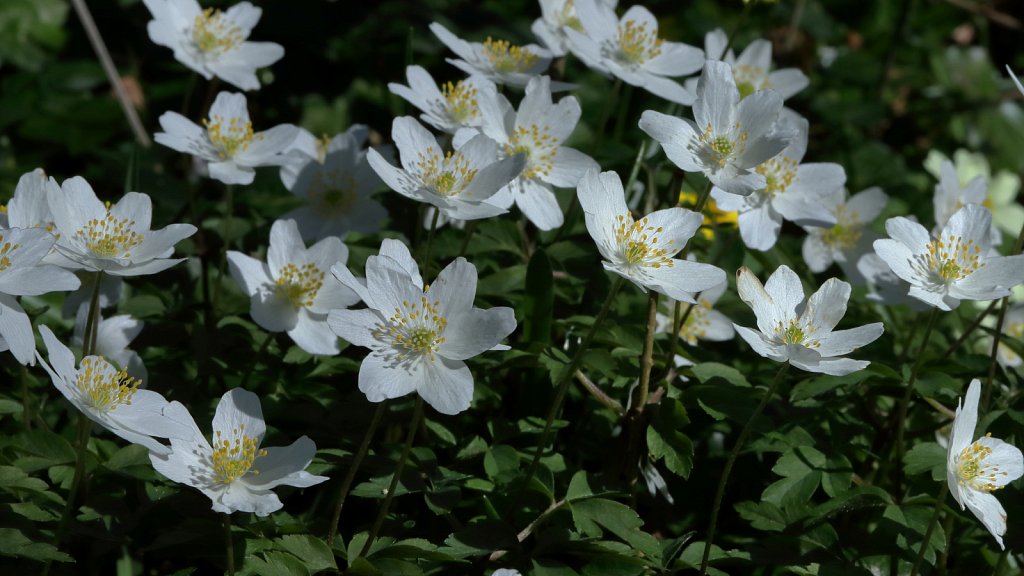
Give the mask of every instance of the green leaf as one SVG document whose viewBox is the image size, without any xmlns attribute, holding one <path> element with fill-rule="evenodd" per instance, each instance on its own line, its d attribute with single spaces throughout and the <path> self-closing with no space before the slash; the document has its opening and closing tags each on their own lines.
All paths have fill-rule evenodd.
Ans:
<svg viewBox="0 0 1024 576">
<path fill-rule="evenodd" d="M 736 386 L 749 387 L 751 386 L 745 376 L 733 367 L 718 363 L 709 362 L 695 365 L 691 369 L 698 380 L 703 384 L 705 384 L 714 379 L 719 378 Z"/>
<path fill-rule="evenodd" d="M 323 570 L 337 568 L 333 553 L 323 541 L 310 535 L 286 535 L 276 541 L 276 545 L 283 550 L 289 552 L 299 558 L 305 566 L 312 573 Z"/>
<path fill-rule="evenodd" d="M 521 304 L 518 308 L 522 313 L 522 332 L 524 340 L 540 350 L 550 342 L 553 313 L 554 297 L 554 283 L 551 263 L 544 249 L 537 249 L 531 257 L 527 267 L 524 296 Z"/>
<path fill-rule="evenodd" d="M 647 430 L 647 440 L 650 456 L 656 460 L 662 459 L 669 470 L 684 477 L 688 478 L 693 465 L 694 450 L 692 440 L 681 431 L 690 423 L 686 411 L 681 402 L 671 398 L 664 398 L 658 406 L 652 407 L 654 414 L 651 426 Z"/>
<path fill-rule="evenodd" d="M 489 479 L 497 483 L 504 483 L 512 480 L 518 474 L 519 460 L 519 456 L 516 450 L 510 446 L 506 445 L 497 445 L 492 447 L 484 454 L 484 469 Z"/>
<path fill-rule="evenodd" d="M 463 528 L 450 535 L 445 541 L 446 548 L 440 550 L 457 558 L 463 558 L 469 556 L 478 556 L 491 553 L 497 550 L 514 548 L 519 546 L 516 531 L 510 526 L 504 522 L 489 520 L 483 520 L 468 524 Z"/>
<path fill-rule="evenodd" d="M 8 399 L 0 399 L 0 415 L 11 414 L 20 414 L 23 410 L 23 406 L 18 402 Z"/>
<path fill-rule="evenodd" d="M 735 507 L 740 516 L 751 524 L 755 529 L 766 531 L 781 532 L 788 526 L 788 522 L 782 510 L 775 504 L 768 501 L 757 503 L 747 501 L 738 503 Z"/>
<path fill-rule="evenodd" d="M 938 481 L 945 481 L 946 473 L 946 450 L 934 442 L 924 442 L 915 445 L 905 454 L 903 459 L 905 472 L 909 475 L 914 475 L 929 471 L 933 480 Z"/>
<path fill-rule="evenodd" d="M 605 529 L 629 544 L 652 560 L 660 563 L 661 549 L 656 539 L 639 529 L 644 523 L 633 509 L 618 502 L 601 498 L 592 498 L 573 502 L 570 506 L 575 524 L 578 530 L 589 536 L 600 537 Z"/>
<path fill-rule="evenodd" d="M 48 561 L 67 562 L 74 562 L 72 557 L 60 551 L 49 543 L 33 542 L 20 531 L 12 528 L 0 528 L 0 555 L 23 557 L 42 562 Z"/>
</svg>

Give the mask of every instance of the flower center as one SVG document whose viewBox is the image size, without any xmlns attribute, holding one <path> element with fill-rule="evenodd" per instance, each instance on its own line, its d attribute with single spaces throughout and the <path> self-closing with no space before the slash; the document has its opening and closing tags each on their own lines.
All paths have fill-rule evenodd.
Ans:
<svg viewBox="0 0 1024 576">
<path fill-rule="evenodd" d="M 741 131 L 741 125 L 736 122 L 732 134 L 714 134 L 711 124 L 707 125 L 699 136 L 697 143 L 691 143 L 689 147 L 701 160 L 705 166 L 713 168 L 724 168 L 726 165 L 744 152 L 748 136 L 746 132 Z"/>
<path fill-rule="evenodd" d="M 18 245 L 5 240 L 4 234 L 0 234 L 0 254 L 0 271 L 7 270 L 13 264 L 9 256 L 20 247 L 19 243 Z"/>
<path fill-rule="evenodd" d="M 647 216 L 635 222 L 631 215 L 617 215 L 614 231 L 620 252 L 628 265 L 658 268 L 662 266 L 673 267 L 673 262 L 667 248 L 661 247 L 657 235 L 663 231 L 663 227 L 654 227 L 649 224 Z M 675 240 L 669 240 L 664 246 L 671 247 Z"/>
<path fill-rule="evenodd" d="M 797 163 L 787 157 L 783 156 L 773 158 L 757 166 L 755 171 L 765 177 L 766 183 L 765 194 L 770 198 L 787 189 L 795 179 Z"/>
<path fill-rule="evenodd" d="M 961 486 L 966 485 L 976 490 L 988 492 L 1000 489 L 1003 485 L 998 484 L 998 477 L 1009 475 L 1006 471 L 1001 470 L 998 465 L 991 464 L 985 461 L 992 453 L 992 449 L 976 441 L 962 450 L 957 459 L 957 471 L 958 481 Z"/>
<path fill-rule="evenodd" d="M 243 40 L 243 35 L 240 29 L 225 17 L 222 11 L 208 7 L 195 17 L 191 33 L 192 41 L 199 51 L 209 55 L 220 55 L 237 47 Z"/>
<path fill-rule="evenodd" d="M 836 214 L 837 222 L 833 227 L 823 230 L 821 237 L 824 244 L 828 246 L 843 251 L 847 251 L 855 247 L 862 235 L 862 227 L 858 224 L 856 211 L 851 211 L 844 204 L 840 204 L 837 208 Z"/>
<path fill-rule="evenodd" d="M 619 48 L 621 59 L 630 64 L 639 64 L 652 59 L 661 54 L 662 40 L 658 38 L 655 31 L 648 31 L 645 23 L 638 23 L 632 19 L 620 24 L 619 31 Z"/>
<path fill-rule="evenodd" d="M 498 73 L 523 72 L 530 70 L 537 62 L 538 56 L 519 46 L 511 45 L 507 40 L 494 40 L 488 37 L 484 43 L 484 54 Z"/>
<path fill-rule="evenodd" d="M 251 122 L 242 120 L 237 117 L 232 117 L 225 124 L 225 119 L 219 115 L 214 115 L 209 119 L 204 119 L 203 124 L 207 130 L 207 135 L 209 140 L 219 153 L 221 158 L 226 160 L 232 158 L 239 152 L 245 151 L 254 139 L 262 139 L 262 134 L 258 136 L 254 135 Z"/>
<path fill-rule="evenodd" d="M 791 344 L 802 345 L 806 337 L 805 331 L 802 326 L 798 324 L 797 320 L 791 320 L 788 325 L 780 321 L 776 330 L 776 336 L 783 344 Z"/>
<path fill-rule="evenodd" d="M 527 162 L 526 166 L 520 174 L 520 177 L 528 179 L 549 176 L 557 150 L 557 144 L 548 127 L 531 124 L 530 126 L 516 128 L 504 150 L 507 157 L 521 152 L 526 155 Z"/>
<path fill-rule="evenodd" d="M 746 64 L 740 64 L 733 67 L 733 74 L 740 96 L 740 100 L 759 90 L 770 88 L 771 84 L 764 69 Z"/>
<path fill-rule="evenodd" d="M 403 301 L 401 308 L 396 308 L 394 314 L 388 319 L 386 324 L 378 324 L 373 334 L 378 340 L 390 341 L 400 360 L 412 360 L 425 357 L 431 360 L 445 341 L 443 334 L 448 320 L 440 313 L 438 301 L 430 302 L 424 294 L 418 302 Z"/>
<path fill-rule="evenodd" d="M 219 431 L 215 433 L 215 439 L 213 443 L 212 466 L 215 479 L 218 483 L 227 485 L 251 471 L 254 475 L 259 474 L 258 470 L 252 469 L 255 458 L 267 455 L 267 451 L 258 448 L 259 440 L 244 434 L 244 426 L 240 425 L 232 431 L 230 437 L 226 438 Z"/>
<path fill-rule="evenodd" d="M 133 396 L 141 381 L 136 378 L 130 377 L 124 369 L 113 371 L 111 366 L 100 356 L 88 356 L 83 359 L 75 381 L 75 386 L 87 397 L 89 405 L 101 411 L 112 411 L 122 405 L 130 405 Z"/>
<path fill-rule="evenodd" d="M 117 218 L 110 213 L 110 205 L 108 201 L 106 215 L 100 219 L 92 219 L 87 222 L 86 226 L 75 233 L 85 244 L 89 251 L 102 258 L 131 258 L 130 250 L 136 247 L 142 243 L 144 236 L 135 231 L 136 221 L 123 218 Z"/>
<path fill-rule="evenodd" d="M 932 241 L 928 246 L 927 262 L 930 270 L 946 283 L 963 279 L 985 265 L 981 260 L 981 248 L 971 240 L 965 242 L 958 236 L 950 235 L 945 242 L 940 239 Z"/>
<path fill-rule="evenodd" d="M 475 177 L 478 170 L 469 168 L 468 160 L 459 152 L 447 152 L 443 159 L 433 152 L 432 146 L 424 153 L 420 154 L 417 164 L 420 170 L 423 183 L 437 194 L 450 197 L 459 195 L 463 190 Z"/>
<path fill-rule="evenodd" d="M 289 263 L 280 270 L 279 275 L 275 282 L 275 290 L 279 296 L 287 300 L 296 308 L 308 307 L 312 305 L 318 292 L 322 285 L 325 274 L 317 268 L 315 264 L 309 263 L 299 266 Z"/>
<path fill-rule="evenodd" d="M 463 81 L 456 83 L 448 82 L 441 86 L 441 92 L 446 104 L 449 115 L 458 123 L 464 123 L 475 118 L 478 113 L 478 108 L 476 99 L 478 92 L 474 86 Z"/>
<path fill-rule="evenodd" d="M 315 206 L 317 211 L 328 216 L 337 216 L 350 213 L 358 200 L 358 196 L 356 182 L 350 173 L 338 171 L 321 171 L 315 178 L 311 184 L 309 191 L 309 198 Z"/>
</svg>

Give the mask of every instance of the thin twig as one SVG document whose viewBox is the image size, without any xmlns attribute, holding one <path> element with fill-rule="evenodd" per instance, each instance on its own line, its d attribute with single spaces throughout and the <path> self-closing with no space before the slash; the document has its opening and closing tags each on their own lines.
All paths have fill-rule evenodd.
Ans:
<svg viewBox="0 0 1024 576">
<path fill-rule="evenodd" d="M 367 429 L 339 490 L 338 502 L 333 514 L 327 539 L 327 543 L 329 547 L 333 546 L 333 542 L 336 535 L 343 507 L 348 494 L 357 472 L 368 451 L 369 445 L 386 409 L 387 401 L 379 402 Z"/>
<path fill-rule="evenodd" d="M 606 407 L 614 411 L 617 415 L 622 416 L 626 413 L 620 402 L 609 396 L 595 384 L 580 370 L 576 370 L 575 377 L 585 390 L 591 394 L 597 401 Z"/>
</svg>

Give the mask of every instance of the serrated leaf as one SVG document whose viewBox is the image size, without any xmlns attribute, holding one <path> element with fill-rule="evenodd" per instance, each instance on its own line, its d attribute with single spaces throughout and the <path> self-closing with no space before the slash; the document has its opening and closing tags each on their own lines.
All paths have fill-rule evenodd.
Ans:
<svg viewBox="0 0 1024 576">
<path fill-rule="evenodd" d="M 640 529 L 644 522 L 634 510 L 618 502 L 601 498 L 592 498 L 574 502 L 570 506 L 575 524 L 580 531 L 589 536 L 600 537 L 605 529 L 643 553 L 647 558 L 660 563 L 661 549 L 654 537 Z"/>
<path fill-rule="evenodd" d="M 749 382 L 743 374 L 733 367 L 718 363 L 710 362 L 694 365 L 691 369 L 698 380 L 704 385 L 715 378 L 720 378 L 733 385 L 748 388 L 751 386 Z"/>
<path fill-rule="evenodd" d="M 34 560 L 41 561 L 74 562 L 73 558 L 50 544 L 32 541 L 20 531 L 12 528 L 0 528 L 0 555 L 28 558 Z"/>
<path fill-rule="evenodd" d="M 683 404 L 676 399 L 666 398 L 654 408 L 655 413 L 651 425 L 647 430 L 647 443 L 651 458 L 663 460 L 667 468 L 674 473 L 680 475 L 684 478 L 688 478 L 693 465 L 693 458 L 694 450 L 692 440 L 681 431 L 690 423 Z"/>
<path fill-rule="evenodd" d="M 311 574 L 321 570 L 337 568 L 333 553 L 323 541 L 310 535 L 286 535 L 275 542 L 277 546 L 299 558 Z"/>
</svg>

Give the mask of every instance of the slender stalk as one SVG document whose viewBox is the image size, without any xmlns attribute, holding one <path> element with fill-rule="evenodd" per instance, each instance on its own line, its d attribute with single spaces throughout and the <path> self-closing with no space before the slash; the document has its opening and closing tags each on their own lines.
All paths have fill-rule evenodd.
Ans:
<svg viewBox="0 0 1024 576">
<path fill-rule="evenodd" d="M 423 273 L 426 273 L 427 267 L 431 257 L 432 242 L 434 237 L 440 215 L 440 211 L 435 206 L 433 216 L 427 237 L 420 264 L 420 267 Z"/>
<path fill-rule="evenodd" d="M 98 328 L 100 307 L 100 288 L 102 280 L 102 271 L 97 271 L 94 276 L 94 282 L 87 314 L 86 325 L 83 334 L 83 356 L 89 356 L 94 354 L 96 346 L 95 335 Z"/>
<path fill-rule="evenodd" d="M 952 534 L 954 515 L 952 514 L 946 514 L 943 526 L 943 531 L 946 538 L 945 546 L 940 555 L 936 565 L 940 575 L 946 574 L 946 566 L 952 545 Z"/>
<path fill-rule="evenodd" d="M 248 366 L 239 386 L 244 389 L 254 372 L 258 359 L 264 357 L 266 352 L 274 338 L 274 333 L 270 332 L 267 332 L 264 339 L 259 348 L 255 356 Z"/>
<path fill-rule="evenodd" d="M 742 28 L 745 23 L 754 2 L 744 2 L 744 7 L 739 18 L 727 38 L 727 43 L 720 54 L 718 55 L 717 60 L 723 60 L 731 47 L 735 36 Z"/>
<path fill-rule="evenodd" d="M 980 326 L 983 321 L 999 302 L 998 300 L 993 300 L 986 309 L 981 312 L 963 332 L 953 344 L 943 353 L 943 357 L 947 358 L 958 349 L 973 332 Z"/>
<path fill-rule="evenodd" d="M 542 524 L 552 515 L 567 504 L 567 500 L 558 500 L 560 501 L 554 502 L 525 528 L 517 534 L 517 541 L 521 543 L 527 538 Z M 488 560 L 493 562 L 498 560 L 507 554 L 507 550 L 497 550 L 490 555 Z"/>
<path fill-rule="evenodd" d="M 424 402 L 421 396 L 417 395 L 414 409 L 414 413 L 405 442 L 389 486 L 388 491 L 372 526 L 367 539 L 358 557 L 364 557 L 370 550 L 373 542 L 377 536 L 387 515 L 416 435 L 424 414 Z"/>
<path fill-rule="evenodd" d="M 630 193 L 638 177 L 640 168 L 646 151 L 647 143 L 646 139 L 642 141 L 637 153 L 636 157 L 626 182 L 624 189 L 627 195 Z"/>
<path fill-rule="evenodd" d="M 71 484 L 55 537 L 55 541 L 58 547 L 63 540 L 66 533 L 75 508 L 75 502 L 82 487 L 85 471 L 85 455 L 91 434 L 92 422 L 84 413 L 79 413 L 78 418 L 75 448 L 76 454 L 76 462 Z M 41 574 L 45 576 L 49 574 L 53 561 L 49 560 L 45 564 Z"/>
<path fill-rule="evenodd" d="M 712 513 L 700 568 L 700 575 L 706 574 L 718 517 L 720 511 L 726 485 L 733 466 L 746 440 L 753 428 L 754 423 L 764 410 L 770 400 L 774 395 L 777 388 L 784 378 L 789 366 L 789 362 L 785 362 L 776 374 L 767 392 L 751 415 L 741 431 L 740 435 L 728 457 L 717 487 L 712 509 Z"/>
<path fill-rule="evenodd" d="M 339 489 L 337 505 L 333 513 L 327 540 L 328 547 L 332 547 L 337 532 L 343 506 L 355 477 L 368 450 L 371 441 L 386 409 L 387 401 L 379 402 L 368 427 Z"/>
<path fill-rule="evenodd" d="M 917 576 L 919 567 L 924 557 L 932 536 L 937 525 L 948 493 L 948 484 L 945 482 L 941 482 L 940 492 L 936 499 L 934 511 L 931 519 L 927 528 L 920 548 L 917 556 L 912 566 L 910 576 Z"/>
<path fill-rule="evenodd" d="M 538 446 L 526 473 L 524 484 L 529 484 L 535 473 L 552 428 L 553 421 L 559 412 L 570 383 L 576 371 L 579 367 L 585 353 L 597 331 L 610 310 L 615 297 L 621 287 L 623 280 L 621 276 L 616 275 L 607 297 L 589 329 L 569 363 L 559 375 L 556 385 L 556 395 L 550 406 Z"/>
<path fill-rule="evenodd" d="M 151 145 L 151 141 L 127 93 L 97 26 L 84 0 L 70 0 L 92 46 L 111 85 L 125 117 L 138 143 L 147 148 Z"/>
<path fill-rule="evenodd" d="M 643 350 L 640 361 L 641 371 L 639 385 L 634 389 L 631 399 L 631 403 L 629 412 L 630 416 L 636 416 L 642 413 L 646 406 L 649 394 L 651 372 L 653 363 L 653 348 L 657 322 L 656 318 L 659 294 L 653 290 L 649 292 L 647 324 Z"/>
<path fill-rule="evenodd" d="M 604 406 L 614 411 L 617 415 L 621 416 L 625 415 L 625 410 L 620 402 L 609 396 L 595 384 L 581 371 L 577 369 L 575 376 L 577 380 L 585 390 L 591 394 L 596 400 Z"/>
<path fill-rule="evenodd" d="M 925 352 L 929 339 L 939 314 L 938 308 L 932 308 L 918 351 L 916 360 L 910 374 L 904 395 L 900 400 L 896 425 L 895 456 L 891 461 L 896 462 L 896 491 L 897 495 L 901 494 L 902 474 L 902 468 L 901 464 L 904 450 L 904 437 L 908 407 L 914 388 L 919 371 L 922 365 Z"/>
<path fill-rule="evenodd" d="M 225 544 L 225 550 L 226 568 L 225 573 L 229 576 L 233 576 L 235 573 L 235 566 L 234 549 L 231 518 L 230 514 L 223 514 L 223 521 Z"/>
</svg>

